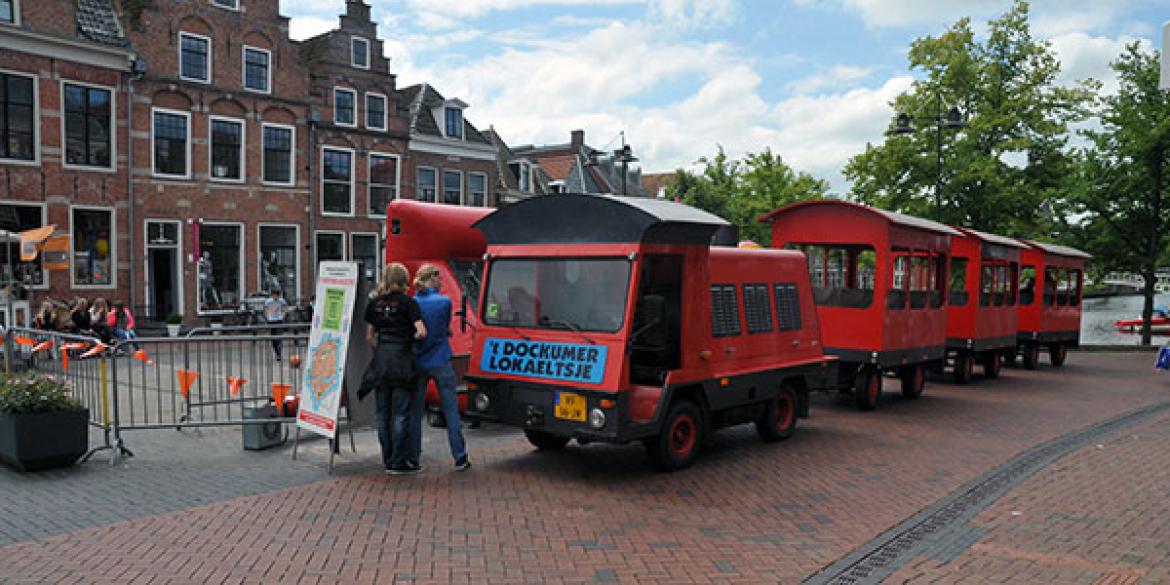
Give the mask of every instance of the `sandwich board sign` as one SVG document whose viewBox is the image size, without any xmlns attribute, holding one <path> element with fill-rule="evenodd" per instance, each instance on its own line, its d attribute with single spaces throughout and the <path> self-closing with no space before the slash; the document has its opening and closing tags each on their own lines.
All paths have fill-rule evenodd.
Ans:
<svg viewBox="0 0 1170 585">
<path fill-rule="evenodd" d="M 308 345 L 303 363 L 303 381 L 299 398 L 298 427 L 318 433 L 332 439 L 336 436 L 339 409 L 343 392 L 351 330 L 355 327 L 354 321 L 358 279 L 358 263 L 327 261 L 319 265 L 313 314 Z"/>
</svg>

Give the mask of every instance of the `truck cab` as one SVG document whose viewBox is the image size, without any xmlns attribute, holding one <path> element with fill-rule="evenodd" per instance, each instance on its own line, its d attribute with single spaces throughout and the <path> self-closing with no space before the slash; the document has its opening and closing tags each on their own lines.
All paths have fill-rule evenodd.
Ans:
<svg viewBox="0 0 1170 585">
<path fill-rule="evenodd" d="M 488 250 L 468 380 L 470 407 L 466 416 L 520 427 L 538 449 L 562 449 L 571 438 L 581 443 L 643 441 L 656 465 L 669 471 L 689 466 L 711 430 L 753 421 L 764 440 L 780 440 L 793 434 L 797 418 L 808 414 L 808 392 L 835 383 L 835 359 L 824 356 L 803 255 L 798 252 L 712 248 L 712 235 L 727 222 L 699 210 L 671 202 L 595 195 L 559 195 L 529 199 L 497 211 L 474 225 L 486 235 Z"/>
</svg>

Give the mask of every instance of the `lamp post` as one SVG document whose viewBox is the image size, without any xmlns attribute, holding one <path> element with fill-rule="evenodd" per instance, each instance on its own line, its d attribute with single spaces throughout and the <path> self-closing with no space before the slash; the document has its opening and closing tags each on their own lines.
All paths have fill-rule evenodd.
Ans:
<svg viewBox="0 0 1170 585">
<path fill-rule="evenodd" d="M 614 151 L 614 160 L 621 162 L 621 192 L 622 196 L 627 196 L 627 187 L 628 167 L 629 163 L 638 161 L 638 159 L 632 155 L 632 150 L 630 145 L 626 144 L 624 138 L 624 131 L 622 134 L 622 147 Z"/>
<path fill-rule="evenodd" d="M 942 180 L 941 170 L 942 160 L 942 135 L 944 128 L 950 130 L 959 130 L 967 126 L 963 113 L 956 107 L 949 108 L 944 115 L 941 95 L 936 89 L 935 96 L 936 113 L 932 116 L 915 116 L 905 112 L 898 113 L 895 119 L 895 125 L 888 133 L 895 135 L 913 134 L 917 131 L 911 124 L 911 120 L 916 120 L 932 122 L 935 126 L 936 132 L 936 172 L 934 190 L 936 221 L 942 222 L 941 184 Z"/>
</svg>

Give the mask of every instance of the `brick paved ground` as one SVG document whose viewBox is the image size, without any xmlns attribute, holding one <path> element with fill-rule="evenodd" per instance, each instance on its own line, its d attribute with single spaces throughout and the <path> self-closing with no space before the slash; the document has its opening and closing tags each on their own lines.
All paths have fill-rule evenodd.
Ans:
<svg viewBox="0 0 1170 585">
<path fill-rule="evenodd" d="M 1003 379 L 960 387 L 932 383 L 921 401 L 904 402 L 893 393 L 878 413 L 857 413 L 847 402 L 821 396 L 795 438 L 782 444 L 763 445 L 748 427 L 721 432 L 694 469 L 672 475 L 650 472 L 641 448 L 595 445 L 558 454 L 535 454 L 518 435 L 497 429 L 485 431 L 471 452 L 476 466 L 469 474 L 452 473 L 438 433 L 429 436 L 423 476 L 393 478 L 361 472 L 308 483 L 276 480 L 290 468 L 286 458 L 228 456 L 220 495 L 237 482 L 268 482 L 277 491 L 239 491 L 246 495 L 200 506 L 174 498 L 192 481 L 215 486 L 216 478 L 193 473 L 157 478 L 149 496 L 172 506 L 121 521 L 116 514 L 87 527 L 67 525 L 54 537 L 35 527 L 7 540 L 36 539 L 0 547 L 0 581 L 95 582 L 438 582 L 796 582 L 1028 447 L 1125 412 L 1170 399 L 1170 378 L 1150 372 L 1151 355 L 1080 353 L 1062 370 L 1005 370 Z M 1166 477 L 1143 471 L 1152 464 L 1163 467 L 1169 439 L 1151 421 L 1052 466 L 977 517 L 987 536 L 948 564 L 921 558 L 896 576 L 901 579 L 1013 577 L 1023 565 L 1040 567 L 1031 582 L 1046 581 L 1046 571 L 1062 570 L 1055 582 L 1092 582 L 1107 573 L 1123 580 L 1137 574 L 1157 582 L 1167 545 L 1155 541 L 1128 549 L 1110 543 L 1133 532 L 1153 538 L 1166 511 Z M 79 500 L 72 472 L 42 480 L 13 479 L 11 472 L 0 472 L 0 490 L 19 490 L 25 504 L 3 510 L 14 523 L 34 523 L 28 507 L 54 508 L 54 499 Z M 107 478 L 91 505 L 101 507 L 118 473 L 147 465 L 145 455 L 127 470 L 94 471 Z M 1125 478 L 1150 495 L 1125 501 L 1117 491 Z M 346 468 L 353 472 L 375 468 L 368 450 Z M 1101 499 L 1078 508 L 1071 501 L 1088 495 Z M 1128 454 L 1111 460 L 1077 462 L 1111 453 Z M 20 482 L 42 482 L 31 495 Z M 1057 504 L 1068 506 L 1052 513 L 1036 512 Z M 1069 545 L 1048 533 L 1057 526 Z M 324 461 L 319 443 L 311 463 Z M 308 461 L 291 467 L 313 471 Z"/>
</svg>

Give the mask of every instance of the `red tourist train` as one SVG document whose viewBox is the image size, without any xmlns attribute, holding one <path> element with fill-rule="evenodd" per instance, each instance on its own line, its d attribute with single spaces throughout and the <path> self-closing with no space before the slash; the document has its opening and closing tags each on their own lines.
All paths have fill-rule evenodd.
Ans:
<svg viewBox="0 0 1170 585">
<path fill-rule="evenodd" d="M 1047 347 L 1051 364 L 1058 367 L 1064 364 L 1068 348 L 1078 346 L 1082 311 L 1084 273 L 1086 262 L 1091 259 L 1090 255 L 1071 247 L 1023 240 L 1027 247 L 1021 255 L 1022 270 L 1020 280 L 1021 286 L 1019 307 L 1018 346 L 1023 366 L 1030 369 L 1037 365 L 1041 346 Z M 1039 298 L 1035 293 L 1036 284 L 1043 278 L 1043 285 Z"/>
</svg>

